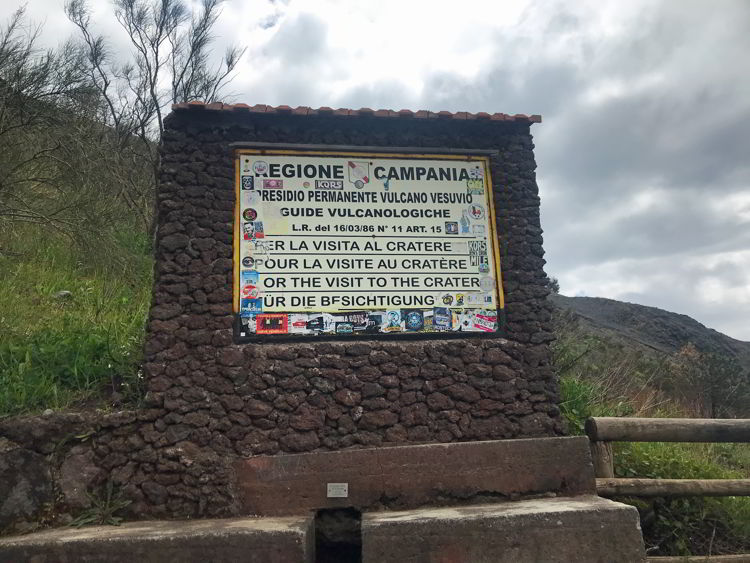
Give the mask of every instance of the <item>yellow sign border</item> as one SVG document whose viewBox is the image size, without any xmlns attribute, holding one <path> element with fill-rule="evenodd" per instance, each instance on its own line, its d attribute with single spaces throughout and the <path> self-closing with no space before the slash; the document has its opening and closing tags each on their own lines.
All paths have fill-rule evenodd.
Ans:
<svg viewBox="0 0 750 563">
<path fill-rule="evenodd" d="M 499 241 L 497 233 L 496 215 L 494 201 L 494 187 L 492 182 L 490 162 L 489 156 L 426 153 L 366 152 L 339 150 L 334 151 L 293 149 L 239 149 L 235 151 L 235 196 L 233 238 L 233 311 L 236 316 L 240 311 L 240 290 L 239 285 L 241 265 L 240 248 L 241 185 L 240 162 L 242 155 L 278 155 L 299 156 L 310 155 L 314 156 L 349 157 L 362 157 L 388 159 L 393 158 L 404 158 L 420 160 L 444 160 L 477 161 L 483 163 L 486 181 L 485 203 L 490 213 L 490 238 L 494 257 L 496 281 L 495 288 L 498 306 L 498 312 L 504 310 L 505 303 L 502 282 L 502 274 Z"/>
</svg>

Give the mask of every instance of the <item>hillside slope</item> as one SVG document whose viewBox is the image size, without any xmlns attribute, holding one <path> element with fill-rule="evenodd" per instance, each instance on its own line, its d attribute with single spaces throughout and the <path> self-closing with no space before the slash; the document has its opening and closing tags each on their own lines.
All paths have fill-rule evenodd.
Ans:
<svg viewBox="0 0 750 563">
<path fill-rule="evenodd" d="M 602 336 L 626 347 L 637 349 L 647 355 L 673 354 L 690 342 L 703 352 L 711 352 L 736 358 L 746 371 L 750 371 L 750 342 L 737 340 L 705 326 L 688 316 L 655 308 L 603 298 L 585 297 L 569 297 L 561 295 L 551 295 L 550 299 L 559 311 L 556 317 L 558 325 L 572 323 L 582 332 Z"/>
</svg>

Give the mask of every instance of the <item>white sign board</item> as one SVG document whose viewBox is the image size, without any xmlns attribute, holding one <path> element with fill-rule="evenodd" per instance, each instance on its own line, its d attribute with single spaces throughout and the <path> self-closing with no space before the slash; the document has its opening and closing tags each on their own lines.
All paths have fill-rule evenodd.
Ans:
<svg viewBox="0 0 750 563">
<path fill-rule="evenodd" d="M 311 334 L 400 333 L 442 331 L 496 332 L 499 311 L 502 307 L 502 293 L 498 283 L 500 273 L 487 158 L 446 155 L 332 154 L 312 152 L 241 150 L 236 158 L 235 309 L 241 324 L 241 337 L 256 334 Z"/>
</svg>

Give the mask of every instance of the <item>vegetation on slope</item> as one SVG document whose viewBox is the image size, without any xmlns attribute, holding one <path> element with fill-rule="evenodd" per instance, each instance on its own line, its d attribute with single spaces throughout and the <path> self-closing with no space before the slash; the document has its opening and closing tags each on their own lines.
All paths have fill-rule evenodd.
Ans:
<svg viewBox="0 0 750 563">
<path fill-rule="evenodd" d="M 144 243 L 134 235 L 102 238 L 102 245 L 107 249 L 84 251 L 57 234 L 45 232 L 43 227 L 32 225 L 4 234 L 4 248 L 0 260 L 0 416 L 50 408 L 57 409 L 93 399 L 100 405 L 138 400 L 141 389 L 139 366 L 143 343 L 144 325 L 150 299 L 152 265 Z M 108 261 L 108 254 L 116 254 L 119 267 Z"/>
<path fill-rule="evenodd" d="M 28 22 L 21 7 L 0 30 L 0 417 L 47 408 L 60 408 L 96 398 L 99 405 L 138 399 L 142 388 L 139 368 L 147 309 L 150 301 L 155 190 L 158 161 L 158 140 L 169 103 L 193 99 L 216 100 L 244 51 L 231 46 L 220 65 L 210 65 L 213 30 L 221 0 L 208 0 L 193 8 L 179 0 L 156 2 L 115 0 L 112 5 L 119 22 L 130 35 L 133 49 L 130 55 L 110 48 L 107 38 L 96 32 L 89 5 L 81 0 L 67 0 L 64 11 L 79 33 L 59 49 L 44 51 L 36 45 L 42 30 Z"/>
<path fill-rule="evenodd" d="M 673 354 L 650 353 L 638 346 L 629 346 L 621 339 L 612 339 L 596 331 L 589 323 L 581 323 L 568 311 L 559 311 L 556 330 L 558 338 L 554 346 L 554 361 L 561 378 L 562 410 L 570 432 L 581 435 L 586 418 L 593 416 L 708 417 L 712 408 L 725 416 L 750 417 L 748 396 L 747 374 L 729 358 L 702 353 L 690 342 Z M 742 553 L 750 552 L 750 497 L 705 498 L 690 497 L 671 499 L 616 499 L 636 506 L 640 513 L 645 542 L 649 555 L 672 555 Z M 735 444 L 614 443 L 615 475 L 619 477 L 720 479 L 727 478 L 750 478 L 750 444 Z M 741 383 L 727 386 L 711 400 L 712 377 Z"/>
</svg>

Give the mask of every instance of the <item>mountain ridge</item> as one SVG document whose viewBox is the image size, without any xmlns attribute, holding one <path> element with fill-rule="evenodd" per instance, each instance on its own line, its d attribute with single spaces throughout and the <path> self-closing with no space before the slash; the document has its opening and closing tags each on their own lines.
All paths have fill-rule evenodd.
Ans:
<svg viewBox="0 0 750 563">
<path fill-rule="evenodd" d="M 567 322 L 575 322 L 585 332 L 602 334 L 620 342 L 628 342 L 635 347 L 667 355 L 673 354 L 688 343 L 692 343 L 702 352 L 723 354 L 733 357 L 742 365 L 745 371 L 750 372 L 750 342 L 741 341 L 709 328 L 687 315 L 676 313 L 653 307 L 598 297 L 570 297 L 553 293 L 549 298 L 557 310 L 555 321 L 558 326 Z"/>
</svg>

